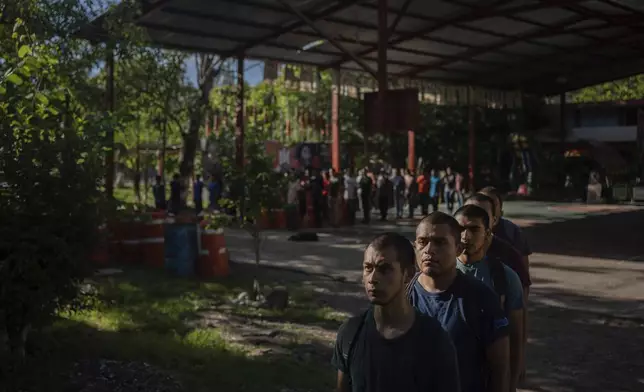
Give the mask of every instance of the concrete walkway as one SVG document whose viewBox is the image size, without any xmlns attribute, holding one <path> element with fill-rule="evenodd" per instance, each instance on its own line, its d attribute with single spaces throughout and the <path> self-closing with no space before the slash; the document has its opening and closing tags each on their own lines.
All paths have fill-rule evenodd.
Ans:
<svg viewBox="0 0 644 392">
<path fill-rule="evenodd" d="M 644 261 L 644 209 L 631 206 L 594 206 L 533 202 L 509 202 L 504 205 L 505 215 L 522 226 L 531 243 L 534 253 L 531 257 L 531 272 L 534 281 L 532 301 L 541 301 L 551 305 L 626 316 L 644 318 L 644 264 L 636 261 Z M 365 246 L 372 237 L 381 232 L 397 231 L 413 239 L 416 221 L 403 220 L 396 222 L 375 222 L 370 225 L 358 225 L 348 228 L 318 230 L 320 242 L 297 243 L 286 240 L 292 233 L 284 231 L 268 231 L 264 233 L 260 262 L 272 266 L 299 270 L 310 274 L 322 275 L 353 283 L 360 283 L 362 257 Z M 229 230 L 226 235 L 232 261 L 254 263 L 253 241 L 244 230 Z"/>
</svg>

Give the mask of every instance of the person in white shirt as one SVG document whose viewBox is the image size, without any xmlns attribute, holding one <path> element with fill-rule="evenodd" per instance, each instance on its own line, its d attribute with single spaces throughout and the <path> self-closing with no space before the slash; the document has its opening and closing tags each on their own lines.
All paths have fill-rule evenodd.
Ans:
<svg viewBox="0 0 644 392">
<path fill-rule="evenodd" d="M 344 176 L 344 198 L 347 202 L 348 216 L 348 223 L 352 226 L 355 222 L 355 214 L 358 207 L 358 192 L 357 181 L 353 173 L 353 169 L 348 169 Z"/>
</svg>

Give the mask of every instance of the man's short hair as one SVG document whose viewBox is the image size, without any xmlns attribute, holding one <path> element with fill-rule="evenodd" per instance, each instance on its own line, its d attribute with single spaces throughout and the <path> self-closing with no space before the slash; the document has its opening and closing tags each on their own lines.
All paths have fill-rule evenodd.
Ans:
<svg viewBox="0 0 644 392">
<path fill-rule="evenodd" d="M 496 188 L 492 186 L 488 186 L 488 187 L 483 188 L 477 193 L 483 193 L 481 194 L 487 195 L 494 198 L 498 201 L 500 207 L 502 210 L 503 205 L 503 201 L 501 192 Z"/>
<path fill-rule="evenodd" d="M 490 229 L 490 217 L 487 211 L 481 207 L 472 204 L 468 204 L 461 207 L 454 213 L 454 217 L 462 216 L 466 217 L 470 219 L 475 219 L 477 218 L 482 220 L 484 224 L 485 228 Z"/>
<path fill-rule="evenodd" d="M 372 249 L 375 251 L 382 252 L 388 249 L 393 249 L 395 252 L 402 271 L 406 271 L 412 274 L 415 272 L 416 264 L 416 256 L 414 248 L 411 242 L 403 236 L 399 234 L 391 232 L 387 232 L 376 236 L 369 244 L 366 249 Z"/>
<path fill-rule="evenodd" d="M 493 198 L 485 194 L 481 193 L 475 193 L 466 200 L 466 202 L 471 200 L 475 202 L 482 203 L 489 203 L 492 208 L 493 209 L 494 209 L 495 203 Z"/>
<path fill-rule="evenodd" d="M 449 226 L 450 231 L 454 238 L 456 243 L 460 243 L 461 239 L 461 235 L 463 228 L 454 217 L 450 215 L 440 211 L 435 211 L 425 217 L 420 221 L 418 226 L 425 224 L 437 225 L 444 224 Z"/>
</svg>

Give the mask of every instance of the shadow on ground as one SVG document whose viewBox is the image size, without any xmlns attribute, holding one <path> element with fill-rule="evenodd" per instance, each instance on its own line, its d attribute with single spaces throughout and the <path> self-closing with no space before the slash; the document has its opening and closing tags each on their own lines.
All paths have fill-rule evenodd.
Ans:
<svg viewBox="0 0 644 392">
<path fill-rule="evenodd" d="M 644 319 L 639 318 L 617 317 L 585 310 L 584 304 L 599 303 L 606 309 L 626 309 L 640 306 L 639 301 L 610 300 L 575 294 L 560 290 L 548 288 L 532 290 L 531 297 L 529 327 L 529 342 L 527 350 L 528 373 L 526 390 L 542 392 L 637 391 L 644 390 L 644 342 Z"/>
<path fill-rule="evenodd" d="M 626 260 L 644 255 L 644 243 L 642 235 L 644 231 L 644 210 L 633 211 L 600 215 L 595 215 L 574 219 L 543 223 L 536 223 L 523 229 L 529 240 L 533 252 L 572 256 Z"/>
</svg>

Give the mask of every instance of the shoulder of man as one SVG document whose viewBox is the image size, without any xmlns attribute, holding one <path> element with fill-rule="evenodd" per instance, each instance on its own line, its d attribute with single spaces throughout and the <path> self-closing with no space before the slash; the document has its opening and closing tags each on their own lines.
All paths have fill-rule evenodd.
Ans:
<svg viewBox="0 0 644 392">
<path fill-rule="evenodd" d="M 502 262 L 517 274 L 520 279 L 522 286 L 527 287 L 531 285 L 529 273 L 524 266 L 520 252 L 504 239 L 494 235 L 488 253 L 489 258 L 498 260 Z"/>
<path fill-rule="evenodd" d="M 341 348 L 343 359 L 348 360 L 350 352 L 364 325 L 368 316 L 368 310 L 365 310 L 358 315 L 349 318 L 339 327 L 336 338 L 336 344 Z"/>
<path fill-rule="evenodd" d="M 497 294 L 489 287 L 481 281 L 468 275 L 463 274 L 463 278 L 460 283 L 462 294 L 463 308 L 464 314 L 467 323 L 478 323 L 470 326 L 476 329 L 479 339 L 486 340 L 486 343 L 490 343 L 497 338 L 490 335 L 486 320 L 491 320 L 494 330 L 498 330 L 507 327 L 507 319 L 502 310 Z"/>
<path fill-rule="evenodd" d="M 506 312 L 522 309 L 526 306 L 524 305 L 523 292 L 523 288 L 518 274 L 506 265 L 503 265 L 507 284 L 507 295 L 506 300 L 507 304 L 506 308 Z"/>
</svg>

